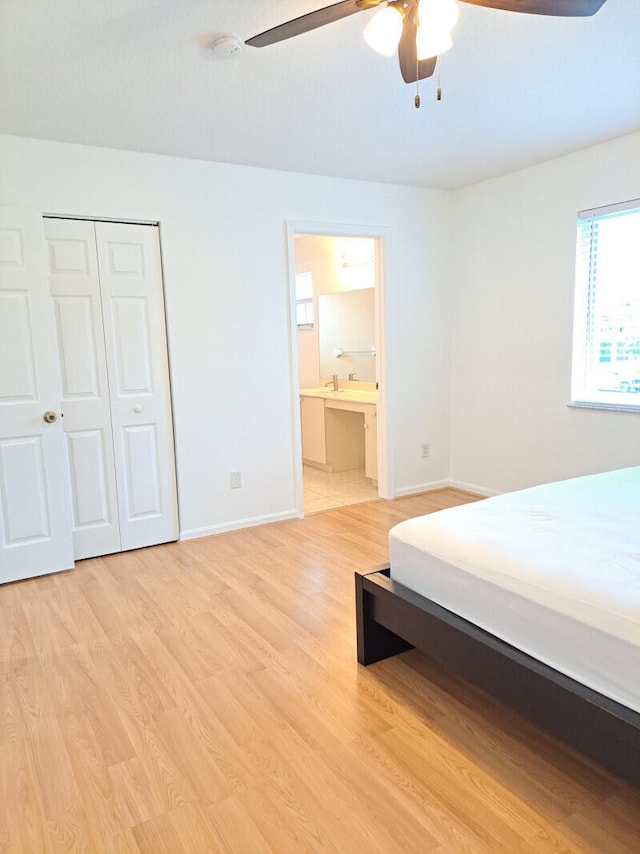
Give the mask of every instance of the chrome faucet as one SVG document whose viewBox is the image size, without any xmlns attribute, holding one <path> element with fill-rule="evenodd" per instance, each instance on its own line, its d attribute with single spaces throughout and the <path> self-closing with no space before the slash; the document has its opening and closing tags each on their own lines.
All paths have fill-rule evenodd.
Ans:
<svg viewBox="0 0 640 854">
<path fill-rule="evenodd" d="M 325 387 L 327 387 L 331 386 L 333 391 L 339 391 L 338 377 L 335 373 L 334 375 L 333 373 L 332 378 L 329 382 L 325 383 Z"/>
</svg>

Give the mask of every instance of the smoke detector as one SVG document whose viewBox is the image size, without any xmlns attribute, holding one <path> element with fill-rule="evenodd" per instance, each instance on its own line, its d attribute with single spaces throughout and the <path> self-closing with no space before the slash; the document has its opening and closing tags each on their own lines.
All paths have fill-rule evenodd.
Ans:
<svg viewBox="0 0 640 854">
<path fill-rule="evenodd" d="M 210 48 L 215 58 L 220 59 L 229 59 L 235 57 L 241 52 L 242 44 L 238 38 L 232 35 L 223 34 L 216 37 L 211 43 Z"/>
</svg>

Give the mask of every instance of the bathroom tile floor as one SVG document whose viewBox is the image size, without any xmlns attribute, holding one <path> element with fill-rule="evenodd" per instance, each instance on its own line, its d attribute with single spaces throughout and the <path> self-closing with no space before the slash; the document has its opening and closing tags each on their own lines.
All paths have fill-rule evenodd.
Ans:
<svg viewBox="0 0 640 854">
<path fill-rule="evenodd" d="M 365 476 L 364 470 L 358 470 L 330 473 L 304 465 L 303 470 L 304 500 L 304 511 L 306 515 L 347 505 L 361 503 L 378 499 L 378 489 Z"/>
</svg>

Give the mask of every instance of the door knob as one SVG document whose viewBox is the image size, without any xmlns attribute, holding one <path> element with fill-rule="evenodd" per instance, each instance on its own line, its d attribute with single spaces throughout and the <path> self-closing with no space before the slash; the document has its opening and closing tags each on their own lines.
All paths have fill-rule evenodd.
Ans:
<svg viewBox="0 0 640 854">
<path fill-rule="evenodd" d="M 55 412 L 48 410 L 50 411 L 46 411 L 43 415 L 43 420 L 47 423 L 52 423 L 56 421 L 57 420 L 57 416 Z"/>
</svg>

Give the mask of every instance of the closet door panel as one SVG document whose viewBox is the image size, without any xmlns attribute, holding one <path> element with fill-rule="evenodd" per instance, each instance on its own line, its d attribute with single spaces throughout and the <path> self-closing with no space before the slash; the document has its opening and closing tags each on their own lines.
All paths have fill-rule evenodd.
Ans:
<svg viewBox="0 0 640 854">
<path fill-rule="evenodd" d="M 49 283 L 55 306 L 60 371 L 62 379 L 64 423 L 72 493 L 74 552 L 77 560 L 121 550 L 109 393 L 94 223 L 80 220 L 45 219 L 45 230 L 49 252 Z"/>
<path fill-rule="evenodd" d="M 52 288 L 57 291 L 54 297 L 57 330 L 60 352 L 61 373 L 64 399 L 68 402 L 94 400 L 100 399 L 101 392 L 106 386 L 102 377 L 97 374 L 100 367 L 104 372 L 104 358 L 100 359 L 97 349 L 93 302 L 95 298 L 91 295 L 72 295 L 60 293 L 61 287 L 57 276 L 55 281 L 52 273 Z"/>
<path fill-rule="evenodd" d="M 26 436 L 18 438 L 4 438 L 0 444 L 0 489 L 2 494 L 3 518 L 6 546 L 12 547 L 49 540 L 51 536 L 51 528 L 46 497 L 42 441 L 39 436 Z"/>
<path fill-rule="evenodd" d="M 158 449 L 155 425 L 148 424 L 135 426 L 123 427 L 122 432 L 126 473 L 128 514 L 130 519 L 158 516 L 162 514 L 162 506 L 159 477 L 160 467 L 158 457 Z"/>
<path fill-rule="evenodd" d="M 112 297 L 113 324 L 115 352 L 117 368 L 116 380 L 117 384 L 115 391 L 120 400 L 131 396 L 153 395 L 154 391 L 151 370 L 151 345 L 149 333 L 149 321 L 146 299 L 138 297 L 121 297 Z"/>
<path fill-rule="evenodd" d="M 47 284 L 46 249 L 40 212 L 26 209 L 0 208 L 0 583 L 70 568 L 74 563 L 71 531 L 69 483 L 60 410 L 60 379 L 55 355 L 56 345 L 52 303 Z"/>
<path fill-rule="evenodd" d="M 178 525 L 173 437 L 161 268 L 157 227 L 131 224 L 96 223 L 96 231 L 111 401 L 122 548 L 129 549 L 178 539 Z"/>
<path fill-rule="evenodd" d="M 111 443 L 110 437 L 105 439 L 103 430 L 90 430 L 66 432 L 69 463 L 73 490 L 74 528 L 78 540 L 85 534 L 85 539 L 98 540 L 92 549 L 86 548 L 87 553 L 101 547 L 104 537 L 95 535 L 95 529 L 113 526 L 113 514 L 110 499 L 113 491 L 108 489 L 106 473 L 109 469 L 104 453 Z M 119 551 L 119 537 L 108 544 L 110 551 Z"/>
</svg>

